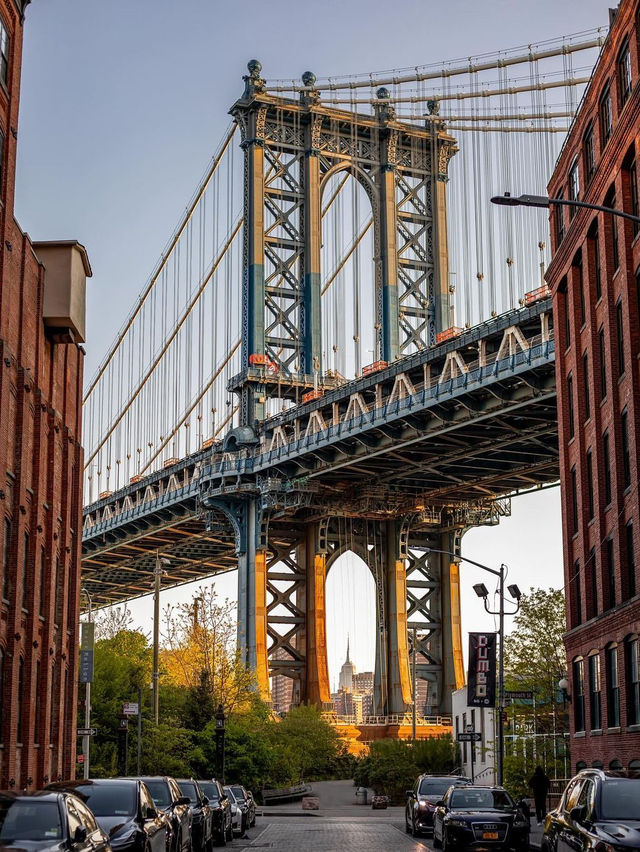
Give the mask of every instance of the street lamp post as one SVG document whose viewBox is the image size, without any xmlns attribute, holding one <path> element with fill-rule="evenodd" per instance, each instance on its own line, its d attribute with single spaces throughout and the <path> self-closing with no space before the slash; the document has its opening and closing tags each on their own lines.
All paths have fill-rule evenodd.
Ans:
<svg viewBox="0 0 640 852">
<path fill-rule="evenodd" d="M 451 556 L 454 560 L 467 562 L 488 572 L 499 578 L 499 607 L 497 611 L 490 610 L 487 603 L 489 593 L 485 585 L 481 583 L 473 585 L 474 590 L 479 597 L 483 598 L 485 610 L 490 614 L 499 615 L 499 649 L 498 672 L 498 713 L 497 736 L 498 740 L 497 759 L 497 778 L 499 786 L 503 784 L 504 776 L 504 739 L 503 716 L 505 700 L 504 679 L 504 627 L 505 605 L 504 589 L 506 565 L 501 563 L 499 570 L 494 569 L 476 561 L 447 550 L 428 548 L 426 553 L 436 553 Z M 516 609 L 506 614 L 514 615 L 519 611 L 521 594 L 517 585 L 513 584 L 508 587 L 509 592 L 517 601 Z"/>
<path fill-rule="evenodd" d="M 154 571 L 154 608 L 153 631 L 153 672 L 152 676 L 153 694 L 154 720 L 157 726 L 159 723 L 159 633 L 161 577 L 164 571 L 162 566 L 170 564 L 168 559 L 161 558 L 159 552 L 156 552 L 156 557 Z"/>
<path fill-rule="evenodd" d="M 225 769 L 225 722 L 226 718 L 223 705 L 219 704 L 215 717 L 216 722 L 215 733 L 216 757 L 216 767 L 217 779 L 224 785 Z"/>
<path fill-rule="evenodd" d="M 84 779 L 90 778 L 90 736 L 86 734 L 83 738 L 83 752 L 84 756 L 83 775 Z M 85 728 L 89 729 L 91 720 L 91 680 L 88 679 L 85 684 Z M 93 620 L 92 597 L 86 588 L 82 587 L 81 592 L 86 595 L 88 602 L 88 623 L 92 624 Z"/>
<path fill-rule="evenodd" d="M 505 192 L 503 195 L 491 197 L 491 202 L 497 205 L 504 206 L 521 206 L 543 208 L 548 208 L 552 205 L 585 208 L 607 213 L 627 219 L 636 223 L 640 223 L 640 217 L 618 209 L 576 200 L 528 194 L 524 194 L 519 196 L 512 196 L 509 192 Z"/>
</svg>

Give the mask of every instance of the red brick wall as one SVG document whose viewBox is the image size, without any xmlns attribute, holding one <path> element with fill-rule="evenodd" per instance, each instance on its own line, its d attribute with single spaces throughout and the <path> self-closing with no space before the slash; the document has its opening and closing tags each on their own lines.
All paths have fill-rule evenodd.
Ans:
<svg viewBox="0 0 640 852">
<path fill-rule="evenodd" d="M 0 16 L 11 37 L 8 86 L 0 83 L 0 128 L 5 138 L 0 191 L 0 485 L 0 572 L 4 545 L 4 518 L 8 519 L 10 533 L 7 545 L 7 593 L 0 602 L 0 647 L 4 661 L 4 685 L 1 696 L 2 716 L 0 727 L 0 787 L 32 788 L 58 776 L 69 777 L 75 773 L 76 688 L 81 530 L 81 398 L 83 350 L 77 345 L 53 344 L 46 336 L 42 317 L 44 269 L 13 216 L 22 33 L 22 22 L 16 0 L 0 0 Z M 22 660 L 22 691 L 18 690 Z"/>
<path fill-rule="evenodd" d="M 634 236 L 633 223 L 617 218 L 619 265 L 615 268 L 612 216 L 585 210 L 576 211 L 572 219 L 567 208 L 554 207 L 551 224 L 562 214 L 566 233 L 559 246 L 553 226 L 554 256 L 546 277 L 552 289 L 555 318 L 564 563 L 568 632 L 565 639 L 572 695 L 576 692 L 571 663 L 577 658 L 584 657 L 586 732 L 576 731 L 575 712 L 572 721 L 572 765 L 601 761 L 606 769 L 614 759 L 625 765 L 640 758 L 640 728 L 627 724 L 624 641 L 640 631 L 640 519 L 638 495 L 640 417 L 639 342 L 639 307 L 635 273 L 640 263 L 640 239 Z M 568 174 L 576 156 L 579 160 L 580 200 L 606 205 L 611 187 L 615 187 L 615 206 L 631 213 L 631 180 L 627 166 L 635 159 L 640 173 L 640 62 L 637 26 L 638 0 L 623 0 L 590 84 L 548 187 L 550 196 L 568 197 Z M 621 725 L 613 730 L 607 717 L 605 647 L 618 642 L 621 712 Z M 601 729 L 591 731 L 587 657 L 595 651 L 601 660 L 603 720 Z M 633 90 L 625 104 L 621 103 L 618 58 L 626 38 L 630 48 Z M 613 130 L 605 144 L 600 134 L 599 102 L 608 81 L 612 96 Z M 594 127 L 596 171 L 588 182 L 582 141 L 591 121 Z M 631 485 L 624 483 L 621 413 L 627 409 Z M 595 223 L 598 228 L 602 296 L 597 298 L 595 245 L 588 237 Z M 609 431 L 611 500 L 606 497 L 603 434 Z M 623 371 L 619 368 L 616 305 L 620 299 L 622 310 Z M 589 449 L 593 460 L 593 519 L 589 507 L 589 488 L 586 459 Z M 602 400 L 599 331 L 604 330 L 603 368 L 607 394 Z M 570 435 L 569 376 L 573 377 L 574 435 Z M 580 276 L 574 261 L 579 252 L 582 256 L 582 280 L 585 315 L 582 319 Z M 572 469 L 576 471 L 577 526 L 573 520 Z M 633 523 L 633 552 L 627 552 L 626 524 Z M 613 541 L 613 570 L 607 560 L 607 539 Z M 636 595 L 630 593 L 629 573 L 635 576 Z M 586 376 L 582 367 L 585 353 L 588 360 Z M 610 586 L 614 585 L 615 601 L 611 601 Z M 587 396 L 591 410 L 587 417 Z"/>
</svg>

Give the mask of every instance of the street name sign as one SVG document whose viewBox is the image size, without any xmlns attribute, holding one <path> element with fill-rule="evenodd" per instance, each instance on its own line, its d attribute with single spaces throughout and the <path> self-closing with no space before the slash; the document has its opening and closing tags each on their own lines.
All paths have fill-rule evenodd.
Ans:
<svg viewBox="0 0 640 852">
<path fill-rule="evenodd" d="M 482 736 L 481 732 L 464 732 L 456 734 L 457 741 L 462 742 L 479 742 L 482 740 Z"/>
<path fill-rule="evenodd" d="M 77 737 L 91 736 L 95 736 L 97 732 L 97 729 L 93 727 L 89 727 L 85 728 L 77 728 Z"/>
<path fill-rule="evenodd" d="M 505 696 L 511 699 L 532 700 L 534 696 L 534 691 L 505 691 Z"/>
</svg>

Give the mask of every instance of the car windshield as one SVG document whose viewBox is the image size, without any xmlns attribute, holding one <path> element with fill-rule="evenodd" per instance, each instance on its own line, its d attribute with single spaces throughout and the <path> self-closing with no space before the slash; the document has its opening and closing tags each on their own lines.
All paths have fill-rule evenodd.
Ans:
<svg viewBox="0 0 640 852">
<path fill-rule="evenodd" d="M 194 804 L 197 802 L 198 798 L 195 787 L 195 784 L 191 782 L 180 782 L 179 785 L 182 792 L 183 796 L 188 797 L 190 801 L 190 803 Z"/>
<path fill-rule="evenodd" d="M 234 803 L 237 801 L 236 797 L 233 792 L 233 789 L 230 787 L 225 787 L 224 789 L 231 802 Z"/>
<path fill-rule="evenodd" d="M 638 819 L 640 812 L 640 778 L 609 778 L 602 784 L 601 811 L 600 817 L 605 820 L 617 820 Z"/>
<path fill-rule="evenodd" d="M 456 779 L 452 779 L 426 778 L 421 781 L 418 794 L 428 796 L 443 796 L 452 784 L 457 784 L 460 782 Z"/>
<path fill-rule="evenodd" d="M 236 800 L 239 801 L 243 801 L 245 799 L 243 790 L 241 786 L 233 786 L 229 789 L 231 789 L 233 793 Z"/>
<path fill-rule="evenodd" d="M 205 796 L 209 799 L 210 803 L 217 802 L 219 798 L 219 794 L 218 790 L 217 785 L 212 782 L 199 782 Z"/>
<path fill-rule="evenodd" d="M 73 792 L 88 805 L 96 817 L 107 816 L 134 816 L 137 810 L 137 799 L 135 784 L 88 784 L 75 787 Z"/>
<path fill-rule="evenodd" d="M 503 810 L 513 808 L 514 804 L 509 794 L 502 790 L 475 789 L 472 787 L 458 788 L 452 793 L 450 806 L 452 810 L 477 810 L 490 809 Z"/>
<path fill-rule="evenodd" d="M 5 800 L 0 802 L 0 846 L 13 841 L 31 841 L 36 842 L 62 840 L 62 829 L 58 805 L 56 801 Z"/>
<path fill-rule="evenodd" d="M 165 781 L 157 780 L 144 780 L 155 803 L 158 808 L 165 809 L 170 806 L 172 801 L 170 795 L 169 786 Z"/>
</svg>

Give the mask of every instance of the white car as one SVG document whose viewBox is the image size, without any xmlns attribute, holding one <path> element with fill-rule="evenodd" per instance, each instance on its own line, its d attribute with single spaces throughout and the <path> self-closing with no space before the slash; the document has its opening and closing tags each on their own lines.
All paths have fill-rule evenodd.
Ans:
<svg viewBox="0 0 640 852">
<path fill-rule="evenodd" d="M 241 836 L 245 834 L 246 829 L 245 820 L 245 813 L 238 803 L 230 787 L 225 785 L 224 790 L 225 794 L 228 796 L 231 808 L 232 818 L 232 827 L 233 833 Z"/>
</svg>

